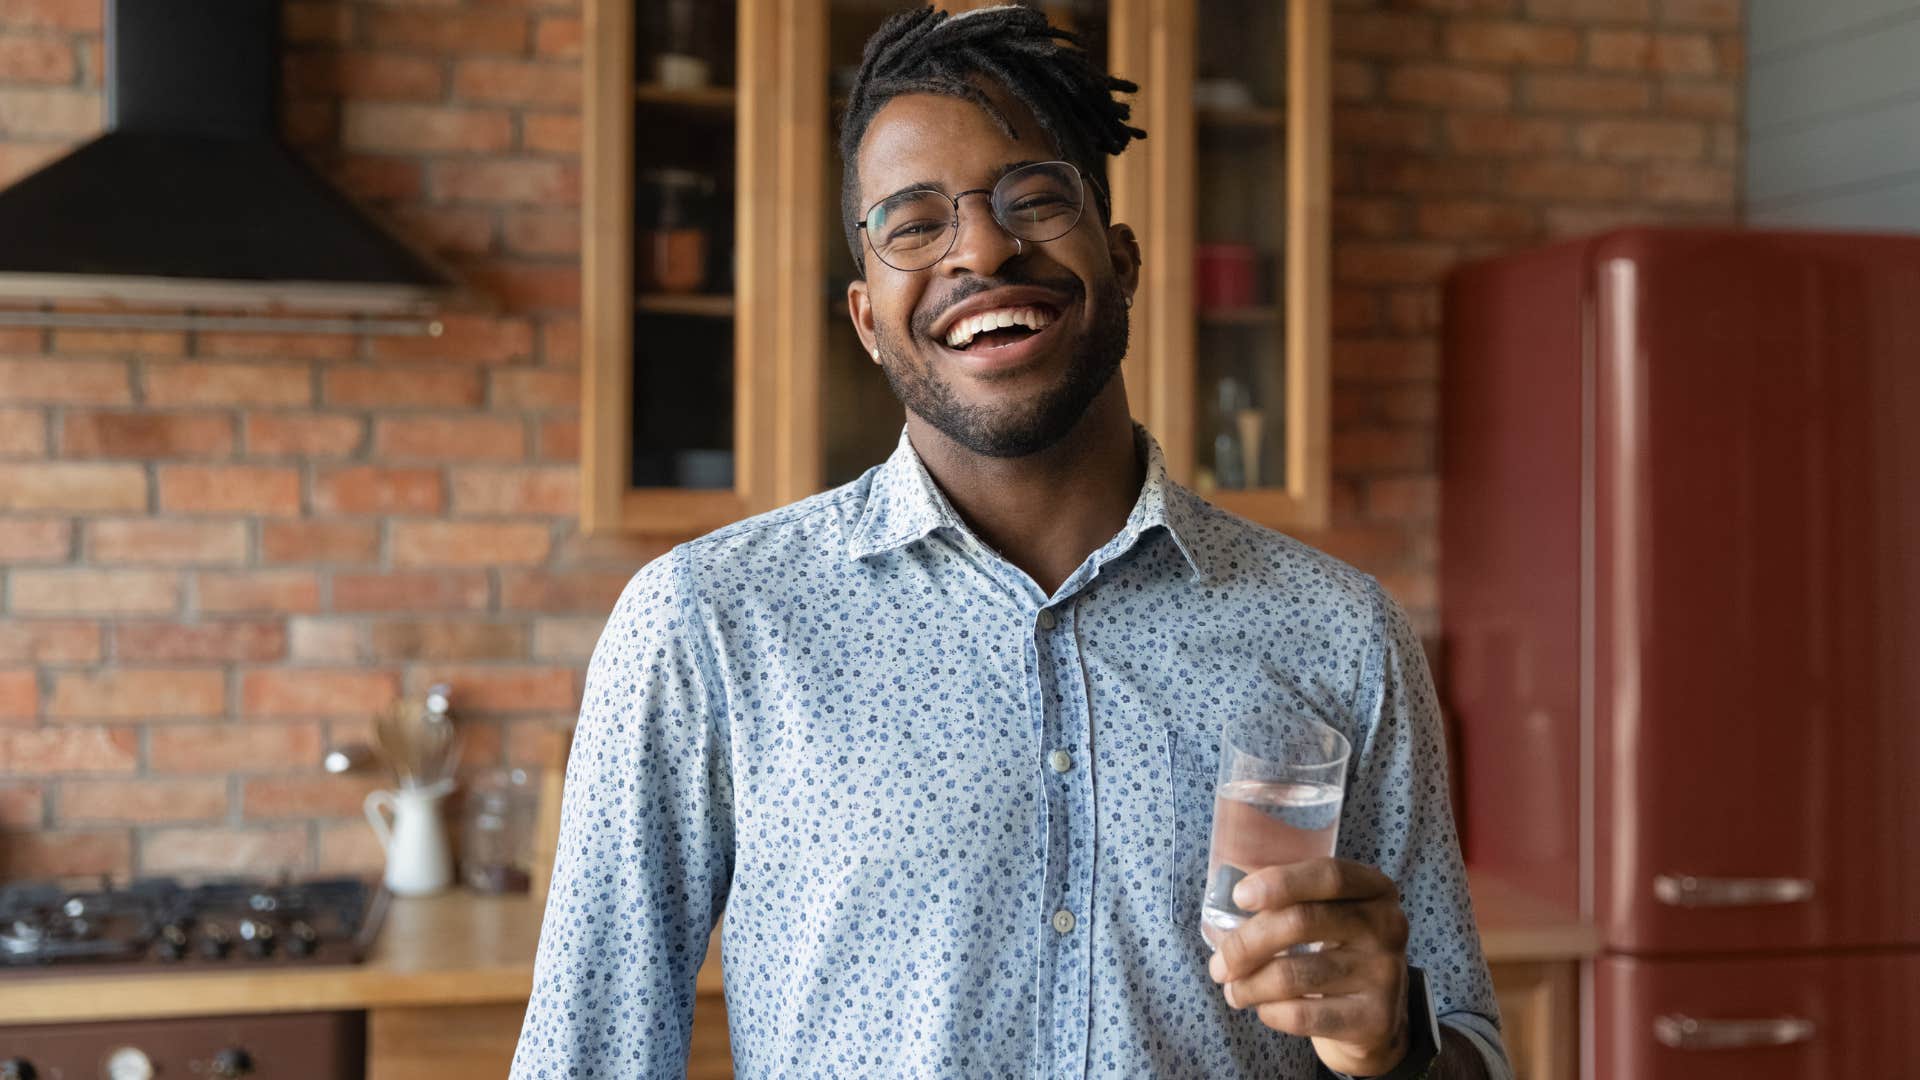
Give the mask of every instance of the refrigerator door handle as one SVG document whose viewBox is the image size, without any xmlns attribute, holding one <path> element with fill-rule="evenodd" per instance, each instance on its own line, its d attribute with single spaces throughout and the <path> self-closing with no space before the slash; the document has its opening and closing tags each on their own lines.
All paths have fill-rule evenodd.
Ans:
<svg viewBox="0 0 1920 1080">
<path fill-rule="evenodd" d="M 1812 1021 L 1798 1017 L 1758 1020 L 1701 1020 L 1681 1014 L 1667 1014 L 1655 1019 L 1653 1025 L 1655 1037 L 1666 1047 L 1685 1050 L 1709 1050 L 1783 1046 L 1812 1040 L 1816 1028 Z"/>
<path fill-rule="evenodd" d="M 1682 907 L 1713 907 L 1800 903 L 1810 901 L 1814 892 L 1813 881 L 1800 878 L 1705 878 L 1688 875 L 1657 875 L 1654 881 L 1654 896 L 1664 904 Z"/>
</svg>

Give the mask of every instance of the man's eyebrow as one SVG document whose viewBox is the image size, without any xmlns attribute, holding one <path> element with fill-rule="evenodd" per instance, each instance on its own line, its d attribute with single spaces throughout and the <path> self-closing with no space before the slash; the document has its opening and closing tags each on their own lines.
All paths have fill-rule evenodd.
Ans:
<svg viewBox="0 0 1920 1080">
<path fill-rule="evenodd" d="M 928 179 L 916 181 L 899 188 L 871 204 L 875 205 L 902 194 L 914 191 L 931 190 L 950 195 L 941 181 Z M 1041 162 L 1034 160 L 1021 160 L 1000 165 L 994 171 L 992 179 L 996 182 L 1013 170 Z"/>
</svg>

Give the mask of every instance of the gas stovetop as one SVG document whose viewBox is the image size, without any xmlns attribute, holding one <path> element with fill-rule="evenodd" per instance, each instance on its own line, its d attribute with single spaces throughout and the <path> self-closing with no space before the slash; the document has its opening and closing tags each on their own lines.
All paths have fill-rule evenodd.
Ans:
<svg viewBox="0 0 1920 1080">
<path fill-rule="evenodd" d="M 229 880 L 187 885 L 170 878 L 145 878 L 117 888 L 103 881 L 98 888 L 75 890 L 70 884 L 32 881 L 0 885 L 0 972 L 155 969 L 215 970 L 249 965 L 301 965 L 355 963 L 364 958 L 384 912 L 386 893 L 352 877 L 301 881 Z"/>
</svg>

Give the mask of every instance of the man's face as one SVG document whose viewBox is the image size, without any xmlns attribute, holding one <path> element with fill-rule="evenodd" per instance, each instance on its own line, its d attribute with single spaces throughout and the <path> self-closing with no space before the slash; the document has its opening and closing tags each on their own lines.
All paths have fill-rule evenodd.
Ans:
<svg viewBox="0 0 1920 1080">
<path fill-rule="evenodd" d="M 1137 279 L 1138 249 L 1126 225 L 1103 228 L 1090 182 L 1083 211 L 1076 226 L 1055 241 L 1019 243 L 994 220 L 985 194 L 961 199 L 959 233 L 945 258 L 930 268 L 909 272 L 893 269 L 865 247 L 866 280 L 854 282 L 848 293 L 853 321 L 907 410 L 975 454 L 1016 458 L 1046 449 L 1070 431 L 1113 377 L 1127 349 L 1127 300 Z M 1012 139 L 980 107 L 963 99 L 929 94 L 902 95 L 887 103 L 871 121 L 859 150 L 860 208 L 906 189 L 927 188 L 953 193 L 992 186 L 1013 165 L 1061 158 L 1031 115 L 1000 87 L 980 84 L 1017 129 Z M 947 344 L 952 330 L 969 316 L 1025 310 L 1047 324 L 1037 332 L 1015 327 L 977 335 L 961 348 Z"/>
</svg>

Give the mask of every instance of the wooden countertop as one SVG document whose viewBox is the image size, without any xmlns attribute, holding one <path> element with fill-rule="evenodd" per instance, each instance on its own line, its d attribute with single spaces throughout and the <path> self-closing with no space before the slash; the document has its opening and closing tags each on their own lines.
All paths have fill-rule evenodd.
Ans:
<svg viewBox="0 0 1920 1080">
<path fill-rule="evenodd" d="M 361 965 L 318 968 L 275 968 L 212 973 L 66 976 L 0 976 L 0 1024 L 409 1006 L 443 1006 L 524 1001 L 530 995 L 542 904 L 528 897 L 485 897 L 457 890 L 434 898 L 392 901 L 372 955 Z M 1594 928 L 1496 877 L 1471 871 L 1468 878 L 1489 963 L 1577 959 L 1597 952 L 1598 935 Z M 711 948 L 697 985 L 702 994 L 721 993 L 718 948 Z"/>
</svg>

